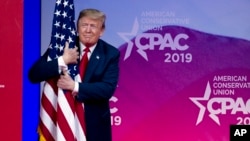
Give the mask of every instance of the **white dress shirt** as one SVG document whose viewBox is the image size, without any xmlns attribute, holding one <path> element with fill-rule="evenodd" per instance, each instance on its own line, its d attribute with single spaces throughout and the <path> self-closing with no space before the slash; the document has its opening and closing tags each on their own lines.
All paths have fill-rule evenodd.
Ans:
<svg viewBox="0 0 250 141">
<path fill-rule="evenodd" d="M 59 75 L 64 69 L 68 70 L 68 67 L 65 63 L 61 55 L 58 59 L 59 71 Z M 80 42 L 80 60 L 81 60 L 85 52 L 84 53 L 84 49 L 87 47 L 85 45 Z M 74 90 L 73 89 L 72 93 L 78 93 L 79 89 L 79 82 L 83 81 L 82 80 L 80 81 L 75 81 Z M 94 45 L 89 48 L 90 52 L 88 52 L 88 59 L 89 59 L 93 52 L 96 46 L 96 44 Z M 79 77 L 79 74 L 78 75 Z"/>
</svg>

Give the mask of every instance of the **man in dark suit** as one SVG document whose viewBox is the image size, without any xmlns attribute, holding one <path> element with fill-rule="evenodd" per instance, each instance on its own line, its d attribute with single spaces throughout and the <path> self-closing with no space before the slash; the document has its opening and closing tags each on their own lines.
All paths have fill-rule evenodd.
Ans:
<svg viewBox="0 0 250 141">
<path fill-rule="evenodd" d="M 29 78 L 31 82 L 38 83 L 54 77 L 58 77 L 57 86 L 62 89 L 71 91 L 71 95 L 75 98 L 76 101 L 83 102 L 84 104 L 85 116 L 86 130 L 86 135 L 87 141 L 112 141 L 109 101 L 115 90 L 118 82 L 119 70 L 119 58 L 120 54 L 118 49 L 114 47 L 102 40 L 100 38 L 104 32 L 105 26 L 105 21 L 106 17 L 105 14 L 98 10 L 94 9 L 87 9 L 80 12 L 77 23 L 77 27 L 78 37 L 76 41 L 76 48 L 68 48 L 68 44 L 66 42 L 63 55 L 51 61 L 47 61 L 48 53 L 48 49 L 45 53 L 31 68 L 29 72 Z M 85 53 L 84 48 L 89 48 L 88 56 L 89 60 L 87 68 L 84 77 L 81 77 L 82 81 L 72 79 L 66 71 L 69 64 L 79 64 L 79 61 Z"/>
</svg>

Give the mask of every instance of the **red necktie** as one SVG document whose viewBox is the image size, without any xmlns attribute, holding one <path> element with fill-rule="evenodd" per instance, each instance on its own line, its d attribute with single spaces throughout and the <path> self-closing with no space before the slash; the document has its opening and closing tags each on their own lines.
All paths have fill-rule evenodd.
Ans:
<svg viewBox="0 0 250 141">
<path fill-rule="evenodd" d="M 86 47 L 84 50 L 84 54 L 80 62 L 79 69 L 79 73 L 82 79 L 83 79 L 86 69 L 88 62 L 88 56 L 87 55 L 89 51 L 90 53 L 89 47 Z"/>
<path fill-rule="evenodd" d="M 75 101 L 76 114 L 77 114 L 78 119 L 80 122 L 81 126 L 83 129 L 85 133 L 86 136 L 86 127 L 85 118 L 85 114 L 83 106 L 81 102 Z M 84 50 L 84 54 L 80 62 L 79 67 L 79 73 L 82 80 L 83 82 L 83 79 L 86 69 L 88 62 L 88 55 L 87 55 L 90 51 L 88 47 L 87 46 Z"/>
</svg>

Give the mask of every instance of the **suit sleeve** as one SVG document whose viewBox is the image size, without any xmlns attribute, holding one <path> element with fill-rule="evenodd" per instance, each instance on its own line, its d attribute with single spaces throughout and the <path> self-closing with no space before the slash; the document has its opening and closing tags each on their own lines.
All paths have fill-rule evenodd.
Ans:
<svg viewBox="0 0 250 141">
<path fill-rule="evenodd" d="M 57 59 L 54 59 L 50 61 L 47 61 L 48 54 L 48 50 L 47 50 L 44 55 L 35 62 L 31 67 L 29 71 L 28 77 L 29 75 L 29 80 L 33 83 L 38 83 L 49 79 L 55 77 L 59 76 L 58 67 L 58 63 Z"/>
<path fill-rule="evenodd" d="M 108 65 L 102 65 L 104 66 L 99 65 L 100 69 L 103 69 L 103 75 L 99 76 L 93 76 L 90 82 L 85 83 L 79 83 L 79 92 L 76 98 L 77 100 L 85 103 L 88 102 L 106 101 L 110 99 L 114 93 L 117 86 L 119 74 L 119 61 L 120 53 L 121 52 L 117 51 L 114 53 L 113 51 L 113 56 L 109 59 L 108 63 L 105 63 Z"/>
</svg>

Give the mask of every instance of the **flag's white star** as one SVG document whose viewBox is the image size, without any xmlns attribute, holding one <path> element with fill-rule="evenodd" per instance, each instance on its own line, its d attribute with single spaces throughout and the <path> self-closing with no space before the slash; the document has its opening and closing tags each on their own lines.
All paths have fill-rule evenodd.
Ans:
<svg viewBox="0 0 250 141">
<path fill-rule="evenodd" d="M 72 39 L 69 35 L 68 40 L 69 44 L 70 43 L 74 41 Z"/>
<path fill-rule="evenodd" d="M 55 44 L 54 48 L 59 49 L 59 46 L 56 42 L 56 46 Z"/>
<path fill-rule="evenodd" d="M 70 75 L 71 75 L 71 69 L 68 69 L 67 73 Z"/>
<path fill-rule="evenodd" d="M 70 30 L 72 35 L 76 35 L 76 31 L 73 29 L 71 30 Z"/>
<path fill-rule="evenodd" d="M 61 0 L 57 0 L 56 3 L 58 5 L 62 4 L 61 3 Z"/>
<path fill-rule="evenodd" d="M 66 29 L 66 24 L 63 24 L 62 28 L 65 29 Z"/>
<path fill-rule="evenodd" d="M 54 24 L 56 27 L 60 27 L 60 22 L 55 21 L 57 22 Z"/>
<path fill-rule="evenodd" d="M 53 13 L 57 16 L 60 16 L 60 11 L 58 10 L 57 9 L 55 13 Z"/>
<path fill-rule="evenodd" d="M 60 51 L 63 51 L 64 46 L 60 45 L 59 48 Z"/>
<path fill-rule="evenodd" d="M 52 44 L 49 44 L 49 49 L 52 49 Z"/>
<path fill-rule="evenodd" d="M 48 61 L 51 61 L 52 60 L 50 56 L 48 56 Z"/>
<path fill-rule="evenodd" d="M 57 33 L 53 36 L 57 39 L 60 38 L 60 37 L 59 33 Z"/>
<path fill-rule="evenodd" d="M 59 56 L 57 54 L 54 59 L 57 59 Z"/>
<path fill-rule="evenodd" d="M 64 1 L 63 6 L 64 4 L 64 7 L 68 6 L 68 1 Z"/>
<path fill-rule="evenodd" d="M 60 38 L 62 42 L 65 38 L 65 35 L 61 35 Z"/>
<path fill-rule="evenodd" d="M 64 18 L 67 17 L 67 12 L 64 11 L 62 15 Z"/>
<path fill-rule="evenodd" d="M 73 10 L 73 4 L 72 4 L 69 6 L 71 10 L 72 8 Z"/>
</svg>

